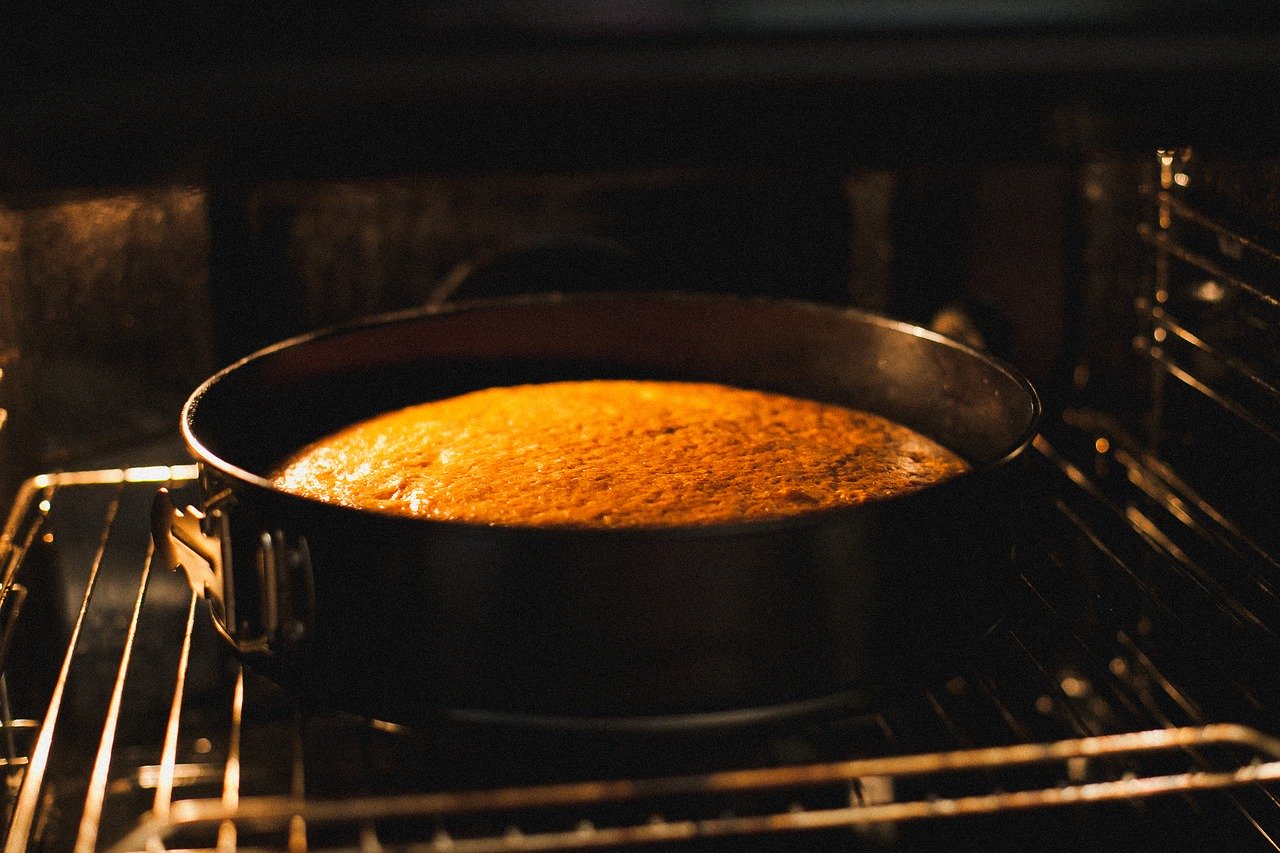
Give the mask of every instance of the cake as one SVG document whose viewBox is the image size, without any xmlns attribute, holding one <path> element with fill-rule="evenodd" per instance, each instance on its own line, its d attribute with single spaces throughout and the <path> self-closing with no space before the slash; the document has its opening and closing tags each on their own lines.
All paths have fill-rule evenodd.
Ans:
<svg viewBox="0 0 1280 853">
<path fill-rule="evenodd" d="M 494 525 L 597 527 L 639 527 L 701 525 L 779 518 L 893 497 L 939 483 L 966 470 L 967 464 L 952 452 L 907 427 L 866 411 L 779 394 L 709 383 L 653 381 L 589 380 L 490 388 L 408 407 L 351 425 L 296 452 L 271 477 L 278 489 L 341 505 L 424 518 Z"/>
</svg>

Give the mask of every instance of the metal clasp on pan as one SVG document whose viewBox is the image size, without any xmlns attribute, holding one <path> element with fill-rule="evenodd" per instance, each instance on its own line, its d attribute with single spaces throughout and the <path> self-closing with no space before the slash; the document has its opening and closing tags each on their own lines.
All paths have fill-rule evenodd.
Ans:
<svg viewBox="0 0 1280 853">
<path fill-rule="evenodd" d="M 216 497 L 203 511 L 189 505 L 184 512 L 175 507 L 167 489 L 160 488 L 153 503 L 152 530 L 156 559 L 171 571 L 183 570 L 193 590 L 209 601 L 217 632 L 242 653 L 270 654 L 301 641 L 314 614 L 315 592 L 306 538 L 300 536 L 296 545 L 289 545 L 280 531 L 262 533 L 255 561 L 259 580 L 261 625 L 255 630 L 249 624 L 237 622 L 227 519 Z"/>
<path fill-rule="evenodd" d="M 264 635 L 271 646 L 281 645 L 288 646 L 298 643 L 306 634 L 314 613 L 315 603 L 315 592 L 308 545 L 305 537 L 298 537 L 296 545 L 289 545 L 282 531 L 262 532 L 256 560 L 262 594 L 261 609 Z"/>
</svg>

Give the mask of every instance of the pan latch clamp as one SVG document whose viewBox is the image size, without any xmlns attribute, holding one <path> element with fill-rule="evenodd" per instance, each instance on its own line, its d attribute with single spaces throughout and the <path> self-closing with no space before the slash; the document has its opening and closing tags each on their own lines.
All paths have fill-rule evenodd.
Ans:
<svg viewBox="0 0 1280 853">
<path fill-rule="evenodd" d="M 296 645 L 305 637 L 313 618 L 315 607 L 315 591 L 308 544 L 305 536 L 298 536 L 293 542 L 280 530 L 261 532 L 256 559 L 261 596 L 261 614 L 263 635 L 270 649 Z"/>
<path fill-rule="evenodd" d="M 299 536 L 292 542 L 281 530 L 261 532 L 255 560 L 258 578 L 260 627 L 255 628 L 237 618 L 228 523 L 220 502 L 213 501 L 202 510 L 192 506 L 180 511 L 174 504 L 167 489 L 160 488 L 152 505 L 152 532 L 156 559 L 171 571 L 183 570 L 193 591 L 208 600 L 217 632 L 243 654 L 270 654 L 298 643 L 306 634 L 314 614 L 315 592 L 308 547 L 305 537 Z"/>
</svg>

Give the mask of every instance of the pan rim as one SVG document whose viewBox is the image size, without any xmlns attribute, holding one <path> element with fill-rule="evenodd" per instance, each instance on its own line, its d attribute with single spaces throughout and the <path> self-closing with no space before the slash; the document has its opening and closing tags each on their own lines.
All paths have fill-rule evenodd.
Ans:
<svg viewBox="0 0 1280 853">
<path fill-rule="evenodd" d="M 592 292 L 523 294 L 513 297 L 472 300 L 387 312 L 304 333 L 270 344 L 233 362 L 208 377 L 189 396 L 181 409 L 180 428 L 184 441 L 199 462 L 222 475 L 304 505 L 366 517 L 396 520 L 405 524 L 489 535 L 504 531 L 525 535 L 569 533 L 607 538 L 679 538 L 766 533 L 856 516 L 873 507 L 890 507 L 928 495 L 944 494 L 985 473 L 1008 465 L 1025 453 L 1037 436 L 1044 407 L 1033 384 L 1018 371 L 993 356 L 928 329 L 861 309 L 786 298 L 666 290 L 637 292 Z M 284 350 L 301 347 L 350 334 L 436 316 L 555 304 L 622 304 L 639 302 L 715 305 L 764 305 L 804 312 L 840 314 L 869 324 L 925 339 L 985 363 L 1011 381 L 1024 394 L 1028 409 L 1027 426 L 998 456 L 944 482 L 909 493 L 849 507 L 834 507 L 784 517 L 740 520 L 700 525 L 640 525 L 611 528 L 563 524 L 488 524 L 410 516 L 383 510 L 351 507 L 291 493 L 274 486 L 269 479 L 216 455 L 196 433 L 196 414 L 205 395 L 228 376 Z"/>
</svg>

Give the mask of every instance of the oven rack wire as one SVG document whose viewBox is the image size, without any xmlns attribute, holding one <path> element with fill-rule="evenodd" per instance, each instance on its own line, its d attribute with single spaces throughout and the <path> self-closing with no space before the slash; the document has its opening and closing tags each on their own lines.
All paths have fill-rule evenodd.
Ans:
<svg viewBox="0 0 1280 853">
<path fill-rule="evenodd" d="M 1159 175 L 1152 185 L 1144 187 L 1144 195 L 1155 205 L 1152 218 L 1137 225 L 1138 236 L 1154 253 L 1150 286 L 1136 298 L 1136 310 L 1147 329 L 1133 341 L 1136 350 L 1150 359 L 1159 370 L 1248 425 L 1275 445 L 1280 445 L 1280 377 L 1269 363 L 1275 352 L 1251 353 L 1247 350 L 1268 344 L 1268 334 L 1255 327 L 1239 341 L 1214 342 L 1213 336 L 1222 337 L 1223 317 L 1234 311 L 1233 321 L 1247 323 L 1254 317 L 1275 318 L 1280 312 L 1280 254 L 1201 210 L 1185 196 L 1192 187 L 1195 156 L 1189 149 L 1159 151 Z M 1198 294 L 1199 307 L 1178 298 L 1181 280 L 1197 280 L 1199 287 L 1180 288 Z M 1208 317 L 1194 317 L 1207 309 Z"/>
<path fill-rule="evenodd" d="M 713 837 L 864 826 L 890 834 L 897 823 L 1055 806 L 1144 801 L 1154 796 L 1223 788 L 1261 791 L 1255 798 L 1228 793 L 1230 804 L 1266 839 L 1276 826 L 1280 807 L 1265 783 L 1280 779 L 1280 740 L 1246 725 L 1216 722 L 1151 659 L 1138 635 L 1116 634 L 1123 650 L 1102 673 L 1060 669 L 1035 651 L 1036 640 L 1011 626 L 1007 640 L 1026 654 L 1023 666 L 1041 673 L 1046 684 L 1034 707 L 1061 720 L 1080 736 L 1039 742 L 991 679 L 978 673 L 924 694 L 940 728 L 955 738 L 949 747 L 920 751 L 883 714 L 876 717 L 886 755 L 640 778 L 589 780 L 478 790 L 418 790 L 370 795 L 355 789 L 340 797 L 309 793 L 305 724 L 295 712 L 292 734 L 278 739 L 279 753 L 264 760 L 288 766 L 280 783 L 266 793 L 249 790 L 255 760 L 241 745 L 253 681 L 237 666 L 217 750 L 209 750 L 206 728 L 188 732 L 188 659 L 200 626 L 197 598 L 187 590 L 185 621 L 160 752 L 152 760 L 130 765 L 115 743 L 130 676 L 150 663 L 131 660 L 149 587 L 160 581 L 150 574 L 150 547 L 134 542 L 134 599 L 116 663 L 116 677 L 106 703 L 69 849 L 164 850 L 176 843 L 183 849 L 383 849 L 382 826 L 414 824 L 414 849 L 464 851 L 588 849 Z M 28 849 L 45 828 L 50 768 L 64 708 L 77 639 L 93 602 L 97 574 L 131 504 L 146 506 L 156 485 L 187 485 L 197 475 L 194 465 L 46 474 L 25 483 L 0 537 L 4 574 L 0 605 L 6 651 L 24 602 L 24 559 L 33 547 L 58 535 L 56 506 L 72 496 L 107 496 L 103 527 L 87 571 L 82 600 L 57 682 L 42 719 L 14 717 L 6 682 L 0 679 L 4 759 L 9 795 L 5 853 Z M 1009 743 L 977 747 L 947 710 L 948 692 L 981 692 L 1007 723 Z M 1103 513 L 1126 519 L 1137 501 L 1115 501 L 1083 470 L 1042 437 L 1036 444 L 1038 459 L 1058 470 Z M 1161 728 L 1101 734 L 1084 706 L 1105 694 L 1117 705 L 1135 704 Z M 109 832 L 101 826 L 111 798 L 127 790 L 144 792 L 151 802 Z M 1105 537 L 1074 501 L 1054 498 L 1058 519 L 1101 542 Z M 1108 449 L 1141 499 L 1143 458 Z M 452 829 L 449 818 L 487 815 L 483 829 Z M 184 744 L 204 739 L 208 760 L 187 760 Z M 766 793 L 768 802 L 735 809 L 733 796 Z M 1193 496 L 1158 493 L 1165 505 L 1195 506 Z M 1043 774 L 1006 779 L 1007 772 L 1043 765 Z M 1048 612 L 1053 593 L 1027 582 Z M 621 804 L 637 805 L 622 821 L 607 808 Z M 399 727 L 364 720 L 358 725 L 393 732 Z M 1073 634 L 1072 642 L 1084 646 L 1093 641 Z M 682 803 L 672 811 L 664 809 L 675 797 Z"/>
<path fill-rule="evenodd" d="M 795 803 L 785 811 L 758 815 L 721 814 L 689 820 L 669 820 L 656 813 L 645 823 L 601 828 L 586 820 L 567 830 L 526 833 L 512 826 L 502 836 L 461 839 L 436 835 L 432 847 L 459 852 L 588 849 L 719 836 L 803 830 L 983 814 L 1068 804 L 1079 805 L 1280 780 L 1280 742 L 1253 729 L 1228 723 L 1201 727 L 1166 729 L 1034 744 L 677 777 L 580 783 L 457 793 L 444 793 L 321 802 L 284 797 L 243 799 L 233 805 L 219 799 L 182 801 L 163 814 L 151 812 L 114 849 L 143 850 L 177 828 L 205 825 L 225 833 L 229 821 L 258 830 L 288 827 L 292 837 L 305 832 L 305 826 L 329 822 L 368 823 L 396 818 L 582 806 L 603 803 L 754 790 L 787 790 L 834 783 L 849 786 L 849 805 L 812 811 Z M 1039 789 L 878 803 L 868 802 L 854 791 L 874 786 L 877 790 L 891 790 L 896 779 L 977 770 L 997 770 L 1028 763 L 1063 762 L 1075 778 L 1087 778 L 1089 759 L 1127 757 L 1154 751 L 1202 749 L 1225 744 L 1244 747 L 1249 757 L 1242 766 L 1220 771 L 1197 770 L 1154 776 L 1127 775 L 1118 780 L 1075 783 Z"/>
</svg>

